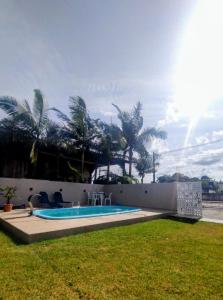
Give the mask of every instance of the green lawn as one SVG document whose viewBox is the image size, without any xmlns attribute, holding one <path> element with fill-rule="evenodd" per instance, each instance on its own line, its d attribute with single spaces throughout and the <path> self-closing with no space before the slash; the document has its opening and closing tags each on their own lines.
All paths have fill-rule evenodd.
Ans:
<svg viewBox="0 0 223 300">
<path fill-rule="evenodd" d="M 129 226 L 125 226 L 94 232 L 28 245 L 17 244 L 0 230 L 0 299 L 127 299 L 223 299 L 223 225 L 200 222 L 193 224 L 164 219 Z"/>
</svg>

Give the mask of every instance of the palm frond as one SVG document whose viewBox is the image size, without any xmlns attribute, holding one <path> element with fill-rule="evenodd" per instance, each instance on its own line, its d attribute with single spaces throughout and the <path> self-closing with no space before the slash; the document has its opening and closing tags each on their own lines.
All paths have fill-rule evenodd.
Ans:
<svg viewBox="0 0 223 300">
<path fill-rule="evenodd" d="M 42 93 L 39 89 L 34 89 L 34 95 L 33 108 L 33 112 L 34 116 L 38 121 L 41 120 L 43 113 L 45 109 L 44 97 Z"/>
<path fill-rule="evenodd" d="M 142 106 L 141 102 L 137 102 L 136 106 L 133 108 L 132 115 L 132 126 L 136 134 L 138 134 L 141 129 L 143 125 L 143 117 L 141 116 Z"/>
<path fill-rule="evenodd" d="M 31 114 L 32 114 L 31 108 L 27 100 L 25 98 L 24 102 L 24 106 L 27 112 Z"/>
<path fill-rule="evenodd" d="M 112 104 L 116 109 L 121 116 L 122 112 L 120 108 L 117 106 L 119 105 L 117 105 L 113 103 Z"/>
<path fill-rule="evenodd" d="M 86 105 L 84 99 L 78 96 L 72 96 L 74 97 L 70 97 L 69 102 L 69 107 L 72 118 L 74 121 L 81 118 L 81 119 L 86 118 L 87 114 Z"/>
<path fill-rule="evenodd" d="M 81 178 L 81 174 L 75 167 L 71 165 L 69 161 L 68 160 L 68 165 L 69 169 L 75 173 L 75 175 L 76 175 Z"/>
<path fill-rule="evenodd" d="M 118 117 L 121 122 L 124 123 L 128 118 L 128 113 L 121 110 L 118 105 L 112 103 L 112 104 L 116 109 L 118 113 Z"/>
<path fill-rule="evenodd" d="M 71 98 L 70 96 L 69 102 L 70 100 L 70 104 L 69 108 L 71 108 L 71 109 L 75 106 L 79 108 L 79 109 L 86 110 L 86 104 L 83 98 L 82 98 L 78 96 L 72 96 Z"/>
<path fill-rule="evenodd" d="M 58 109 L 54 107 L 50 109 L 55 112 L 56 112 L 57 117 L 63 121 L 66 122 L 70 122 L 70 118 L 64 113 L 62 112 Z"/>
<path fill-rule="evenodd" d="M 165 131 L 158 129 L 154 128 L 156 127 L 152 127 L 150 128 L 145 128 L 141 133 L 138 138 L 138 141 L 143 142 L 141 143 L 145 142 L 149 142 L 151 139 L 152 138 L 166 139 L 167 135 Z"/>
<path fill-rule="evenodd" d="M 141 115 L 142 108 L 142 104 L 139 100 L 134 107 L 132 113 L 133 117 L 135 118 L 139 118 L 140 114 Z"/>
<path fill-rule="evenodd" d="M 36 132 L 36 138 L 39 139 L 39 138 L 45 131 L 49 121 L 48 115 L 48 111 L 46 103 L 44 97 L 42 93 L 39 89 L 35 89 L 34 92 L 33 112 L 33 114 L 32 115 L 36 122 L 35 130 Z"/>
<path fill-rule="evenodd" d="M 35 141 L 32 146 L 30 154 L 31 163 L 34 164 L 37 162 L 38 152 L 37 145 L 37 141 Z"/>
<path fill-rule="evenodd" d="M 27 100 L 24 100 L 22 106 L 21 104 L 18 108 L 18 113 L 16 117 L 18 121 L 19 120 L 20 121 L 23 128 L 28 128 L 26 129 L 34 128 L 36 125 L 36 120 L 35 120 L 31 109 L 29 104 Z"/>
<path fill-rule="evenodd" d="M 0 109 L 1 109 L 6 113 L 9 115 L 12 115 L 17 113 L 20 106 L 19 102 L 15 99 L 16 98 L 6 96 L 2 96 L 1 98 L 0 96 Z"/>
</svg>

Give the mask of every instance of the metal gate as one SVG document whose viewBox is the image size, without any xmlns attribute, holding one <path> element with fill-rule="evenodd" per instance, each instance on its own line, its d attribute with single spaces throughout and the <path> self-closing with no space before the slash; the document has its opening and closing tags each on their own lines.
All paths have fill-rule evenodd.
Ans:
<svg viewBox="0 0 223 300">
<path fill-rule="evenodd" d="M 178 182 L 177 185 L 177 211 L 178 215 L 187 217 L 196 218 L 198 219 L 202 217 L 202 191 L 201 182 Z"/>
</svg>

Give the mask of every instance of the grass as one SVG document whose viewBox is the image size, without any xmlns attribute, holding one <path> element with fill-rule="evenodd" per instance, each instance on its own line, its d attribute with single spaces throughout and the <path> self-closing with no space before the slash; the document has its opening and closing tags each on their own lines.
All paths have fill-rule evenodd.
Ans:
<svg viewBox="0 0 223 300">
<path fill-rule="evenodd" d="M 28 245 L 17 244 L 1 231 L 0 234 L 0 299 L 127 299 L 223 299 L 223 225 L 200 222 L 194 224 L 181 222 L 174 220 L 163 219 L 129 226 L 125 226 L 94 232 Z"/>
</svg>

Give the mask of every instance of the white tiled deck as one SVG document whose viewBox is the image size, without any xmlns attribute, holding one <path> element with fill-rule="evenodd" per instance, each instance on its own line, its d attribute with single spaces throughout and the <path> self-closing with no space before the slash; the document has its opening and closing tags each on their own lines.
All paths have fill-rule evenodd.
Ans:
<svg viewBox="0 0 223 300">
<path fill-rule="evenodd" d="M 29 243 L 52 238 L 61 237 L 84 232 L 96 230 L 116 226 L 132 224 L 164 217 L 172 213 L 173 212 L 162 210 L 151 210 L 143 209 L 140 211 L 129 213 L 114 215 L 86 218 L 63 220 L 49 220 L 29 215 L 29 210 L 27 209 L 14 210 L 9 213 L 0 212 L 0 226 L 13 235 L 17 239 L 25 243 Z"/>
</svg>

